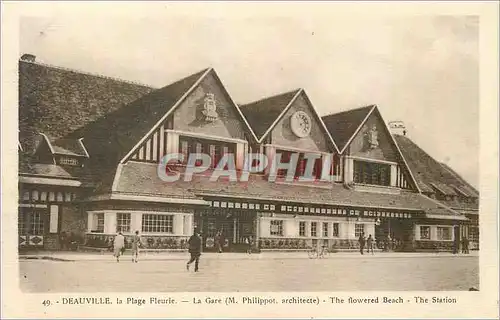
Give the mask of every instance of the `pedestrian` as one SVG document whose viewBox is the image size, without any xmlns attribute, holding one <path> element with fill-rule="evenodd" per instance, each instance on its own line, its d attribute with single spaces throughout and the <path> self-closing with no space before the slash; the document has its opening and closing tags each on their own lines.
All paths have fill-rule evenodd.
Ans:
<svg viewBox="0 0 500 320">
<path fill-rule="evenodd" d="M 60 249 L 64 251 L 64 250 L 68 250 L 68 239 L 67 235 L 65 231 L 62 231 L 60 235 L 59 241 L 60 243 Z"/>
<path fill-rule="evenodd" d="M 360 251 L 361 255 L 365 254 L 363 253 L 365 245 L 365 240 L 364 233 L 361 233 L 358 240 L 359 241 Z"/>
<path fill-rule="evenodd" d="M 373 243 L 373 239 L 371 233 L 367 239 L 367 253 L 371 252 L 369 251 L 371 250 L 373 256 L 374 252 Z"/>
<path fill-rule="evenodd" d="M 463 239 L 463 253 L 468 254 L 469 254 L 469 239 L 465 236 Z"/>
<path fill-rule="evenodd" d="M 201 250 L 202 242 L 197 230 L 195 230 L 192 236 L 189 238 L 188 243 L 189 247 L 190 259 L 187 263 L 185 268 L 189 271 L 190 264 L 194 262 L 195 262 L 195 272 L 198 272 L 199 266 L 199 259 L 201 255 Z"/>
<path fill-rule="evenodd" d="M 249 254 L 253 253 L 252 252 L 252 241 L 250 237 L 245 237 L 245 243 L 248 255 Z"/>
<path fill-rule="evenodd" d="M 222 232 L 218 231 L 215 237 L 215 242 L 218 253 L 222 253 L 221 235 L 221 233 Z"/>
<path fill-rule="evenodd" d="M 125 246 L 125 239 L 121 231 L 120 233 L 119 231 L 118 235 L 116 235 L 113 242 L 114 250 L 114 255 L 116 258 L 117 262 L 119 262 L 119 258 L 121 254 L 122 256 Z"/>
<path fill-rule="evenodd" d="M 132 239 L 132 262 L 133 262 L 137 263 L 138 261 L 139 247 L 142 246 L 141 238 L 140 238 L 138 229 L 137 231 L 136 229 L 135 234 Z"/>
</svg>

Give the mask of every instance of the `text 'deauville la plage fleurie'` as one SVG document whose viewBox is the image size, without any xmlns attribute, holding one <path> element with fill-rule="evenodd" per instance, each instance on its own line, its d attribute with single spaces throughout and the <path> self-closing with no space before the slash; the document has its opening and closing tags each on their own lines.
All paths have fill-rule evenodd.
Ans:
<svg viewBox="0 0 500 320">
<path fill-rule="evenodd" d="M 64 297 L 56 301 L 52 301 L 44 300 L 43 304 L 46 306 L 59 304 L 66 305 L 95 305 L 118 304 L 142 306 L 151 305 L 172 305 L 185 304 L 208 305 L 232 305 L 236 304 L 247 305 L 257 305 L 261 306 L 281 304 L 309 305 L 332 304 L 345 304 L 349 305 L 364 304 L 382 304 L 387 305 L 410 304 L 457 304 L 457 299 L 453 297 L 445 296 L 422 297 L 422 296 L 403 297 L 399 296 L 377 296 L 363 297 L 341 296 L 343 297 L 333 296 L 318 297 L 312 296 L 293 296 L 277 298 L 273 297 L 257 296 L 245 296 L 241 297 L 227 296 L 223 297 L 215 296 L 202 296 L 183 299 L 175 299 L 171 297 L 158 297 L 133 297 L 121 298 L 99 297 Z"/>
</svg>

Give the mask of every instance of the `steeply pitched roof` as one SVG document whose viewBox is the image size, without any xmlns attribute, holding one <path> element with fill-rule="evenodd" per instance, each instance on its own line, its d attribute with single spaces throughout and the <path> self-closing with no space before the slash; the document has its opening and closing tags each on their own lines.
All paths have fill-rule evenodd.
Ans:
<svg viewBox="0 0 500 320">
<path fill-rule="evenodd" d="M 27 152 L 33 149 L 33 138 L 40 133 L 44 133 L 52 140 L 60 138 L 111 112 L 120 108 L 125 105 L 154 90 L 150 87 L 102 76 L 93 75 L 34 62 L 19 60 L 19 137 L 20 143 Z"/>
<path fill-rule="evenodd" d="M 118 178 L 114 192 L 119 193 L 150 196 L 179 197 L 192 197 L 197 194 L 211 194 L 219 196 L 250 197 L 256 199 L 281 200 L 302 203 L 309 203 L 368 207 L 379 208 L 407 209 L 443 215 L 450 215 L 454 213 L 441 204 L 418 193 L 401 191 L 401 194 L 384 194 L 354 191 L 339 184 L 334 184 L 329 188 L 312 187 L 289 184 L 284 184 L 270 182 L 262 175 L 250 174 L 248 182 L 209 181 L 209 176 L 205 174 L 194 175 L 192 181 L 184 181 L 182 175 L 183 168 L 179 168 L 181 176 L 177 182 L 164 182 L 157 176 L 157 164 L 128 161 L 122 168 Z"/>
<path fill-rule="evenodd" d="M 327 115 L 322 117 L 323 122 L 330 133 L 338 148 L 342 151 L 345 147 L 350 139 L 355 133 L 370 112 L 375 106 L 371 105 L 334 114 Z"/>
<path fill-rule="evenodd" d="M 243 105 L 239 105 L 240 109 L 259 140 L 261 140 L 264 135 L 283 112 L 293 99 L 302 89 L 298 89 L 292 91 L 269 97 L 250 103 Z"/>
<path fill-rule="evenodd" d="M 407 162 L 409 167 L 423 192 L 435 192 L 442 193 L 446 195 L 457 195 L 456 187 L 475 197 L 478 197 L 478 191 L 468 184 L 465 180 L 452 170 L 444 166 L 434 159 L 406 136 L 398 135 L 394 136 Z"/>
<path fill-rule="evenodd" d="M 188 90 L 194 86 L 196 82 L 206 74 L 209 69 L 205 69 L 169 85 L 154 91 L 121 108 L 109 113 L 95 121 L 90 123 L 66 137 L 75 139 L 79 137 L 83 137 L 86 148 L 91 156 L 90 159 L 90 164 L 94 170 L 98 170 L 104 174 L 114 175 L 116 166 L 121 160 L 134 146 L 176 103 Z"/>
</svg>

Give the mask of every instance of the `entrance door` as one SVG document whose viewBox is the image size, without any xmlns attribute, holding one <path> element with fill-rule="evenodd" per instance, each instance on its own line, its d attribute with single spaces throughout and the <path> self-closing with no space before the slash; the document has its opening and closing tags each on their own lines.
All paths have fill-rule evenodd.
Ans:
<svg viewBox="0 0 500 320">
<path fill-rule="evenodd" d="M 387 250 L 402 251 L 409 250 L 412 244 L 413 238 L 413 223 L 409 220 L 390 218 L 385 218 L 387 219 L 382 219 L 380 225 L 375 227 L 375 231 L 377 243 L 378 248 Z"/>
</svg>

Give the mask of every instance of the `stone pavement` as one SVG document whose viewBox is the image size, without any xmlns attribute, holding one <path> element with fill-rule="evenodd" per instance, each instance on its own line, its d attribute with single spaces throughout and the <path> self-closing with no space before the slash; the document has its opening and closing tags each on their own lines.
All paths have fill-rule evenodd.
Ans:
<svg viewBox="0 0 500 320">
<path fill-rule="evenodd" d="M 374 255 L 365 253 L 363 256 L 357 252 L 346 252 L 330 253 L 327 259 L 340 259 L 379 258 L 423 258 L 456 257 L 479 256 L 479 251 L 471 251 L 470 255 L 460 254 L 454 254 L 446 252 L 375 252 Z M 35 252 L 20 253 L 19 259 L 34 259 L 60 261 L 107 261 L 112 259 L 112 252 L 95 252 L 97 253 L 81 252 L 53 251 L 39 251 Z M 273 252 L 267 252 L 247 254 L 245 253 L 202 253 L 203 259 L 214 260 L 271 260 L 294 259 L 308 259 L 308 253 L 304 251 L 287 252 L 275 251 Z M 145 261 L 185 260 L 189 254 L 186 252 L 144 252 L 140 252 L 139 259 Z M 131 254 L 130 250 L 127 250 L 123 258 L 127 259 Z"/>
</svg>

